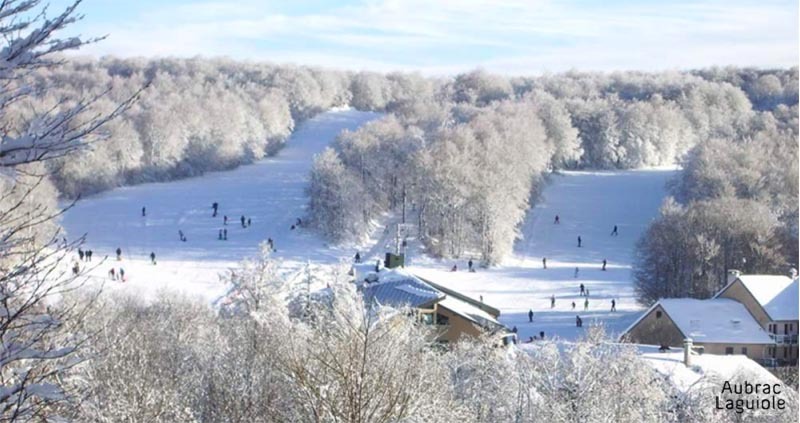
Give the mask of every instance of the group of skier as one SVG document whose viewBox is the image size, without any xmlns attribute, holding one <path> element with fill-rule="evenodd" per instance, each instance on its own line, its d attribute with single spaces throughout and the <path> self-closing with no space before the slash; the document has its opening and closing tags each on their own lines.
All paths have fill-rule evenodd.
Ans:
<svg viewBox="0 0 800 423">
<path fill-rule="evenodd" d="M 78 250 L 78 254 L 80 261 L 84 261 L 91 262 L 92 260 L 93 251 L 92 250 L 88 250 L 84 251 L 80 248 Z"/>
</svg>

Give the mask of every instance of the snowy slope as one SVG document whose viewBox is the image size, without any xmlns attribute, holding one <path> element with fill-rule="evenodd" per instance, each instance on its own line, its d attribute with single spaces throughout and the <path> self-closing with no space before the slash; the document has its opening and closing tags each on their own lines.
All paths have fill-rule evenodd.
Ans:
<svg viewBox="0 0 800 423">
<path fill-rule="evenodd" d="M 597 322 L 604 323 L 610 333 L 619 333 L 637 318 L 642 309 L 635 302 L 631 279 L 631 266 L 635 243 L 648 224 L 656 216 L 665 194 L 665 181 L 675 173 L 669 169 L 599 172 L 565 172 L 554 176 L 534 208 L 530 210 L 521 229 L 521 237 L 515 247 L 515 254 L 494 269 L 478 269 L 477 273 L 465 273 L 467 257 L 461 260 L 440 261 L 411 256 L 412 272 L 477 299 L 483 296 L 485 302 L 501 310 L 500 321 L 510 327 L 517 326 L 520 338 L 526 340 L 544 330 L 546 338 L 555 335 L 567 339 L 576 339 L 582 331 L 575 327 L 575 316 L 580 314 L 585 326 Z M 582 282 L 589 291 L 589 310 L 584 312 L 585 297 L 579 296 L 579 286 Z M 611 299 L 616 299 L 618 312 L 610 313 Z M 534 322 L 528 323 L 528 309 L 534 311 Z M 602 259 L 608 260 L 607 271 L 601 271 Z M 610 236 L 614 224 L 618 226 L 618 236 Z M 459 272 L 448 271 L 454 263 L 458 264 Z M 547 270 L 542 267 L 542 257 L 547 257 Z M 551 309 L 550 296 L 556 297 L 555 307 Z M 577 247 L 577 236 L 582 237 L 582 248 Z M 560 224 L 554 224 L 554 215 L 560 215 Z M 573 312 L 571 304 L 574 300 L 576 307 Z M 575 267 L 580 270 L 575 278 Z"/>
<path fill-rule="evenodd" d="M 302 124 L 276 156 L 230 171 L 212 173 L 199 177 L 172 182 L 147 184 L 121 188 L 84 199 L 65 214 L 62 223 L 71 240 L 86 233 L 86 249 L 93 249 L 96 263 L 104 254 L 112 258 L 92 273 L 98 279 L 105 279 L 109 269 L 123 267 L 130 280 L 125 284 L 106 284 L 112 289 L 128 289 L 147 295 L 163 288 L 171 288 L 213 299 L 223 293 L 224 288 L 217 275 L 246 257 L 256 254 L 261 241 L 272 238 L 278 251 L 276 255 L 286 261 L 287 269 L 296 268 L 306 261 L 319 262 L 338 262 L 341 257 L 351 257 L 352 250 L 332 249 L 319 237 L 307 229 L 290 230 L 297 217 L 304 218 L 307 201 L 305 190 L 313 157 L 331 143 L 341 130 L 356 128 L 381 114 L 342 109 L 324 113 Z M 239 220 L 242 215 L 252 219 L 252 227 L 242 228 Z M 218 230 L 228 229 L 228 241 L 218 241 Z M 123 250 L 123 260 L 119 263 L 113 257 L 117 246 Z M 212 202 L 219 202 L 219 216 L 212 219 Z M 158 265 L 150 265 L 148 255 L 155 251 Z M 178 230 L 183 230 L 188 242 L 179 241 Z M 147 207 L 147 217 L 141 217 L 141 207 Z M 229 217 L 228 226 L 223 226 L 223 214 Z"/>
</svg>

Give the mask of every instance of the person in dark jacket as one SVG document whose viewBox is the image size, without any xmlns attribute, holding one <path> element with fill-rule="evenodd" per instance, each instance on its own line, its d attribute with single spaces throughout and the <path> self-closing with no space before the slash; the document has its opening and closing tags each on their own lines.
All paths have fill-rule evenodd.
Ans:
<svg viewBox="0 0 800 423">
<path fill-rule="evenodd" d="M 606 271 L 607 261 L 606 259 L 603 259 L 602 263 L 602 267 L 601 269 L 602 271 Z"/>
<path fill-rule="evenodd" d="M 534 316 L 534 314 L 532 310 L 533 309 L 530 309 L 528 315 L 529 319 L 529 323 L 532 323 L 532 320 Z"/>
<path fill-rule="evenodd" d="M 212 217 L 216 217 L 218 212 L 218 203 L 216 202 L 215 201 L 212 205 L 213 213 Z"/>
<path fill-rule="evenodd" d="M 118 261 L 122 260 L 121 259 L 121 256 L 122 252 L 121 248 L 118 247 L 116 250 L 116 256 Z"/>
<path fill-rule="evenodd" d="M 150 253 L 151 263 L 154 265 L 156 265 L 156 256 L 154 252 L 152 252 Z"/>
<path fill-rule="evenodd" d="M 582 247 L 582 240 L 581 236 L 578 236 L 577 239 L 578 245 L 577 245 L 579 248 Z"/>
</svg>

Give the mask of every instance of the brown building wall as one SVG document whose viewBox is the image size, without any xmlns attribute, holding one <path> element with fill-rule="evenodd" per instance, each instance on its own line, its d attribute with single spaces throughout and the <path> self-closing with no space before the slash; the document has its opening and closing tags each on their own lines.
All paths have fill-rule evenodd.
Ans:
<svg viewBox="0 0 800 423">
<path fill-rule="evenodd" d="M 635 343 L 653 345 L 667 345 L 673 347 L 682 347 L 684 336 L 660 305 L 654 308 L 630 330 L 627 334 L 629 341 Z M 661 317 L 657 317 L 660 311 Z"/>
<path fill-rule="evenodd" d="M 738 278 L 734 283 L 733 283 L 718 296 L 721 298 L 726 298 L 735 300 L 742 303 L 764 329 L 767 330 L 770 319 L 761 306 L 750 293 Z"/>
<path fill-rule="evenodd" d="M 482 334 L 482 329 L 470 321 L 442 306 L 437 304 L 436 309 L 439 315 L 446 316 L 448 320 L 448 324 L 439 326 L 441 334 L 437 339 L 441 341 L 446 341 L 452 343 L 456 342 L 463 336 L 472 336 L 477 337 Z"/>
<path fill-rule="evenodd" d="M 733 348 L 733 355 L 742 355 L 743 353 L 742 348 L 747 348 L 745 356 L 758 362 L 759 361 L 769 356 L 767 349 L 768 345 L 760 344 L 742 344 L 710 343 L 699 343 L 695 344 L 704 346 L 704 354 L 726 355 L 726 348 Z"/>
</svg>

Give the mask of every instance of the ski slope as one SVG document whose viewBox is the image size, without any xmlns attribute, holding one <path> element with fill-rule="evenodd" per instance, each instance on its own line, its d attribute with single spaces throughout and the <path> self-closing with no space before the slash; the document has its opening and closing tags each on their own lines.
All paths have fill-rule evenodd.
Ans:
<svg viewBox="0 0 800 423">
<path fill-rule="evenodd" d="M 71 240 L 85 235 L 84 249 L 93 249 L 96 268 L 90 274 L 96 281 L 106 281 L 105 289 L 126 290 L 148 297 L 163 289 L 171 289 L 213 300 L 224 294 L 226 286 L 218 280 L 220 275 L 246 257 L 257 255 L 260 242 L 272 237 L 279 258 L 284 261 L 288 272 L 309 262 L 336 263 L 343 257 L 352 257 L 353 248 L 329 247 L 324 240 L 306 228 L 291 229 L 297 218 L 305 218 L 307 202 L 305 190 L 314 155 L 320 153 L 344 129 L 352 130 L 382 115 L 342 108 L 321 114 L 301 124 L 276 156 L 229 171 L 216 172 L 193 178 L 163 183 L 153 183 L 119 188 L 81 200 L 63 216 L 62 224 Z M 111 267 L 125 269 L 128 281 L 111 283 L 107 273 Z M 219 229 L 228 229 L 228 241 L 218 240 Z M 252 219 L 252 225 L 244 229 L 240 223 L 241 216 Z M 215 202 L 219 203 L 219 215 L 214 219 L 211 206 Z M 114 251 L 119 247 L 122 251 L 122 260 L 117 262 Z M 156 254 L 157 265 L 151 265 L 149 256 L 152 251 Z M 180 242 L 178 230 L 182 230 L 188 241 Z M 224 214 L 230 219 L 226 227 L 223 223 Z M 146 206 L 146 216 L 142 217 L 141 208 Z M 108 259 L 100 265 L 99 261 L 107 255 Z"/>
<path fill-rule="evenodd" d="M 529 211 L 521 228 L 521 237 L 515 245 L 514 255 L 494 269 L 478 269 L 476 273 L 466 272 L 468 258 L 461 260 L 433 260 L 422 257 L 410 257 L 413 266 L 409 269 L 421 276 L 478 299 L 482 296 L 485 302 L 501 310 L 500 321 L 510 328 L 516 326 L 520 339 L 524 341 L 544 330 L 546 337 L 558 336 L 565 339 L 576 339 L 583 331 L 575 326 L 576 316 L 582 317 L 584 328 L 592 324 L 604 324 L 610 333 L 619 333 L 634 321 L 641 309 L 635 302 L 631 271 L 635 243 L 657 213 L 665 195 L 665 183 L 674 173 L 675 169 L 648 169 L 644 170 L 595 172 L 575 171 L 553 175 L 536 206 Z M 586 297 L 580 296 L 579 286 L 582 282 L 589 291 L 589 308 L 584 311 Z M 616 300 L 617 313 L 610 312 L 612 299 Z M 618 225 L 618 236 L 610 236 L 614 225 Z M 533 323 L 528 320 L 528 310 L 534 311 Z M 603 258 L 608 262 L 606 271 L 601 270 Z M 582 247 L 577 246 L 577 236 L 582 237 Z M 458 272 L 449 271 L 454 264 L 458 265 Z M 555 307 L 551 309 L 551 296 L 555 297 Z M 547 257 L 547 269 L 543 268 L 542 260 Z M 553 223 L 556 215 L 561 219 L 559 224 Z M 574 271 L 579 268 L 577 279 Z"/>
<path fill-rule="evenodd" d="M 91 278 L 104 284 L 106 290 L 126 290 L 147 298 L 162 290 L 175 290 L 213 302 L 225 294 L 228 287 L 218 277 L 244 258 L 257 255 L 259 243 L 271 237 L 288 276 L 310 263 L 319 267 L 350 260 L 358 247 L 365 261 L 373 261 L 394 245 L 393 215 L 384 216 L 385 231 L 379 228 L 365 245 L 331 246 L 308 228 L 291 229 L 297 218 L 305 218 L 307 202 L 305 190 L 314 155 L 322 151 L 344 129 L 353 129 L 381 115 L 344 109 L 327 112 L 303 123 L 275 156 L 241 168 L 173 182 L 146 184 L 120 188 L 84 199 L 66 213 L 62 222 L 71 240 L 86 235 L 85 248 L 95 251 Z M 466 272 L 468 257 L 457 260 L 436 260 L 417 253 L 421 248 L 412 241 L 409 270 L 501 309 L 500 321 L 510 327 L 517 327 L 522 341 L 541 332 L 573 340 L 583 332 L 575 326 L 575 316 L 580 314 L 585 326 L 602 322 L 615 334 L 632 322 L 641 308 L 635 303 L 631 280 L 631 265 L 635 242 L 654 217 L 665 195 L 665 181 L 675 173 L 667 168 L 629 171 L 565 172 L 553 176 L 536 205 L 528 212 L 513 254 L 501 266 L 472 273 Z M 110 281 L 107 270 L 125 268 L 127 282 Z M 590 291 L 588 311 L 583 311 L 585 298 L 579 295 L 580 282 Z M 242 215 L 252 220 L 252 226 L 243 229 L 239 220 Z M 228 229 L 228 241 L 218 240 L 219 229 Z M 211 204 L 219 202 L 219 216 L 212 217 Z M 114 250 L 119 247 L 123 252 L 121 262 L 114 259 Z M 616 299 L 618 312 L 610 313 L 611 299 Z M 527 314 L 529 308 L 535 312 L 534 321 L 529 324 Z M 156 253 L 157 265 L 150 264 L 149 253 Z M 618 226 L 619 236 L 609 236 L 614 225 Z M 178 229 L 184 232 L 187 242 L 180 242 Z M 609 261 L 606 272 L 601 270 L 602 259 Z M 556 296 L 555 308 L 550 308 L 550 296 Z M 547 257 L 547 270 L 542 268 L 542 257 Z M 582 236 L 582 247 L 577 248 L 577 237 Z M 552 223 L 556 214 L 560 216 L 560 224 Z M 457 262 L 459 272 L 448 271 Z M 223 215 L 229 216 L 228 226 L 223 224 Z M 141 208 L 146 207 L 146 217 L 141 216 Z"/>
</svg>

